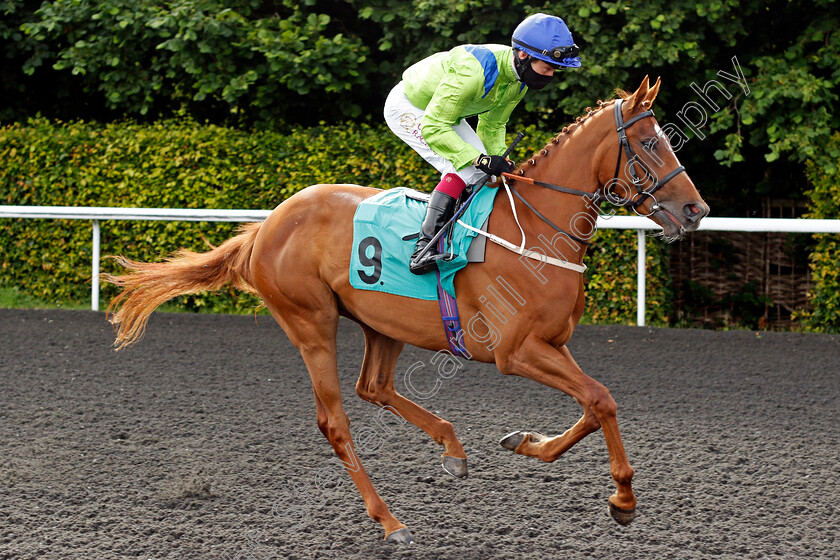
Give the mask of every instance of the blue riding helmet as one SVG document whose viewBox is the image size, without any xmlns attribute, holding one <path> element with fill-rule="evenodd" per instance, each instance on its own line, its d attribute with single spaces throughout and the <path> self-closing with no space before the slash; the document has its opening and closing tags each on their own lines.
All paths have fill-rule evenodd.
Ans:
<svg viewBox="0 0 840 560">
<path fill-rule="evenodd" d="M 556 67 L 562 67 L 577 68 L 581 66 L 578 47 L 574 42 L 571 32 L 561 18 L 541 13 L 537 13 L 528 17 L 519 24 L 513 32 L 512 45 L 515 49 L 522 50 L 532 57 L 548 63 Z"/>
</svg>

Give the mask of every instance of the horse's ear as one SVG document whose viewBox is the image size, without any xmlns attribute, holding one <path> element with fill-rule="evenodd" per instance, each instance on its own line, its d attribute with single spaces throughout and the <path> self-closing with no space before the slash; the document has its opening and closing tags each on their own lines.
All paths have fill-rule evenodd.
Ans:
<svg viewBox="0 0 840 560">
<path fill-rule="evenodd" d="M 631 111 L 635 111 L 640 108 L 643 101 L 648 92 L 650 86 L 649 83 L 649 78 L 647 74 L 642 81 L 639 87 L 632 96 Z"/>
<path fill-rule="evenodd" d="M 654 101 L 659 91 L 661 84 L 661 77 L 658 77 L 657 80 L 653 86 L 649 88 L 641 103 L 643 110 L 647 110 L 651 108 Z"/>
</svg>

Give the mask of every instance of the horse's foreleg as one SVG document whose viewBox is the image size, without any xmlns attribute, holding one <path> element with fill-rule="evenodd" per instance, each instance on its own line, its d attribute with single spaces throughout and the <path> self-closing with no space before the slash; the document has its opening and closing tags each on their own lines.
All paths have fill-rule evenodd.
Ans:
<svg viewBox="0 0 840 560">
<path fill-rule="evenodd" d="M 552 437 L 547 437 L 540 434 L 525 432 L 514 432 L 504 437 L 500 442 L 502 446 L 519 454 L 534 457 L 547 462 L 552 462 L 585 437 L 600 428 L 600 423 L 590 407 L 581 405 L 584 411 L 583 415 L 574 426 L 562 434 Z M 565 347 L 561 351 L 574 366 L 579 369 L 579 367 Z"/>
<path fill-rule="evenodd" d="M 548 437 L 541 434 L 519 431 L 507 435 L 499 442 L 502 446 L 519 454 L 537 458 L 546 462 L 553 462 L 574 445 L 588 435 L 600 428 L 600 423 L 590 408 L 583 406 L 584 414 L 575 425 L 562 434 L 552 437 Z"/>
<path fill-rule="evenodd" d="M 557 438 L 547 438 L 527 445 L 544 448 L 547 456 L 558 451 L 563 452 L 596 428 L 595 421 L 602 427 L 610 458 L 611 474 L 617 486 L 616 492 L 609 498 L 611 515 L 621 524 L 626 524 L 633 520 L 636 501 L 631 484 L 633 470 L 628 462 L 618 428 L 616 403 L 606 388 L 583 373 L 574 361 L 566 347 L 558 349 L 535 336 L 529 336 L 503 364 L 503 372 L 523 376 L 560 390 L 576 399 L 584 408 L 584 416 L 572 429 Z M 592 413 L 593 419 L 587 416 L 588 411 Z"/>
<path fill-rule="evenodd" d="M 378 494 L 360 461 L 350 431 L 349 420 L 343 408 L 336 359 L 336 335 L 338 315 L 324 312 L 290 313 L 288 309 L 281 315 L 272 308 L 272 313 L 300 351 L 310 375 L 315 395 L 318 427 L 328 440 L 358 489 L 365 503 L 368 515 L 382 525 L 386 534 L 386 539 L 406 544 L 414 542 L 409 530 L 389 510 L 384 501 Z"/>
<path fill-rule="evenodd" d="M 388 337 L 362 324 L 365 335 L 366 346 L 364 359 L 360 376 L 356 386 L 357 394 L 363 399 L 388 409 L 424 431 L 436 442 L 444 447 L 443 460 L 443 467 L 449 473 L 462 478 L 467 476 L 466 455 L 451 423 L 433 414 L 397 392 L 394 385 L 394 379 L 396 363 L 404 344 Z"/>
</svg>

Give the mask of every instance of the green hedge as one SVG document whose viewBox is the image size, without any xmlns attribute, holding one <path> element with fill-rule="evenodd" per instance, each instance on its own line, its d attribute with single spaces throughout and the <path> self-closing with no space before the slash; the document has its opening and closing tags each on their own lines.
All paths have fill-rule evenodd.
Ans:
<svg viewBox="0 0 840 560">
<path fill-rule="evenodd" d="M 271 209 L 298 190 L 319 182 L 355 183 L 384 188 L 401 186 L 428 191 L 436 182 L 436 172 L 383 126 L 348 124 L 293 129 L 287 132 L 246 131 L 179 120 L 149 124 L 123 123 L 104 125 L 78 122 L 58 123 L 40 119 L 0 128 L 0 205 L 33 205 L 251 209 Z M 55 303 L 86 301 L 90 291 L 91 225 L 86 221 L 58 220 L 5 220 L 0 220 L 0 246 L 4 247 L 0 270 L 0 287 L 15 287 L 28 296 Z M 636 233 L 605 230 L 598 232 L 587 258 L 587 319 L 595 322 L 628 323 L 635 322 Z M 108 221 L 102 223 L 102 255 L 122 254 L 137 260 L 158 260 L 180 247 L 203 251 L 206 240 L 216 246 L 233 234 L 237 224 L 219 223 Z M 665 244 L 648 241 L 648 321 L 667 324 L 671 309 Z M 175 304 L 182 309 L 234 312 L 253 310 L 257 300 L 241 294 L 199 294 L 179 299 Z M 520 159 L 541 149 L 551 136 L 531 129 L 517 152 Z M 103 286 L 103 302 L 114 295 L 112 286 Z M 103 269 L 113 272 L 112 263 L 103 260 Z"/>
<path fill-rule="evenodd" d="M 810 264 L 813 285 L 809 296 L 812 310 L 798 314 L 804 327 L 810 330 L 821 332 L 840 332 L 840 252 L 840 241 L 837 234 L 815 234 L 816 245 L 810 256 Z M 837 163 L 840 158 L 840 132 L 835 132 L 825 147 L 820 164 L 812 160 L 806 163 L 806 172 L 812 188 L 807 193 L 810 199 L 810 211 L 807 217 L 822 219 L 838 219 L 840 215 L 840 173 Z"/>
</svg>

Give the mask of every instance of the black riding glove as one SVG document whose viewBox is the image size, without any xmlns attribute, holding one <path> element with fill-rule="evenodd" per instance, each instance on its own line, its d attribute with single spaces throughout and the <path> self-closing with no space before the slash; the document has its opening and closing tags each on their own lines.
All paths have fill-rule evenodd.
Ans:
<svg viewBox="0 0 840 560">
<path fill-rule="evenodd" d="M 510 172 L 514 170 L 515 166 L 514 164 L 502 156 L 496 155 L 486 155 L 482 154 L 475 159 L 474 164 L 476 168 L 490 175 L 500 177 L 503 172 Z"/>
</svg>

